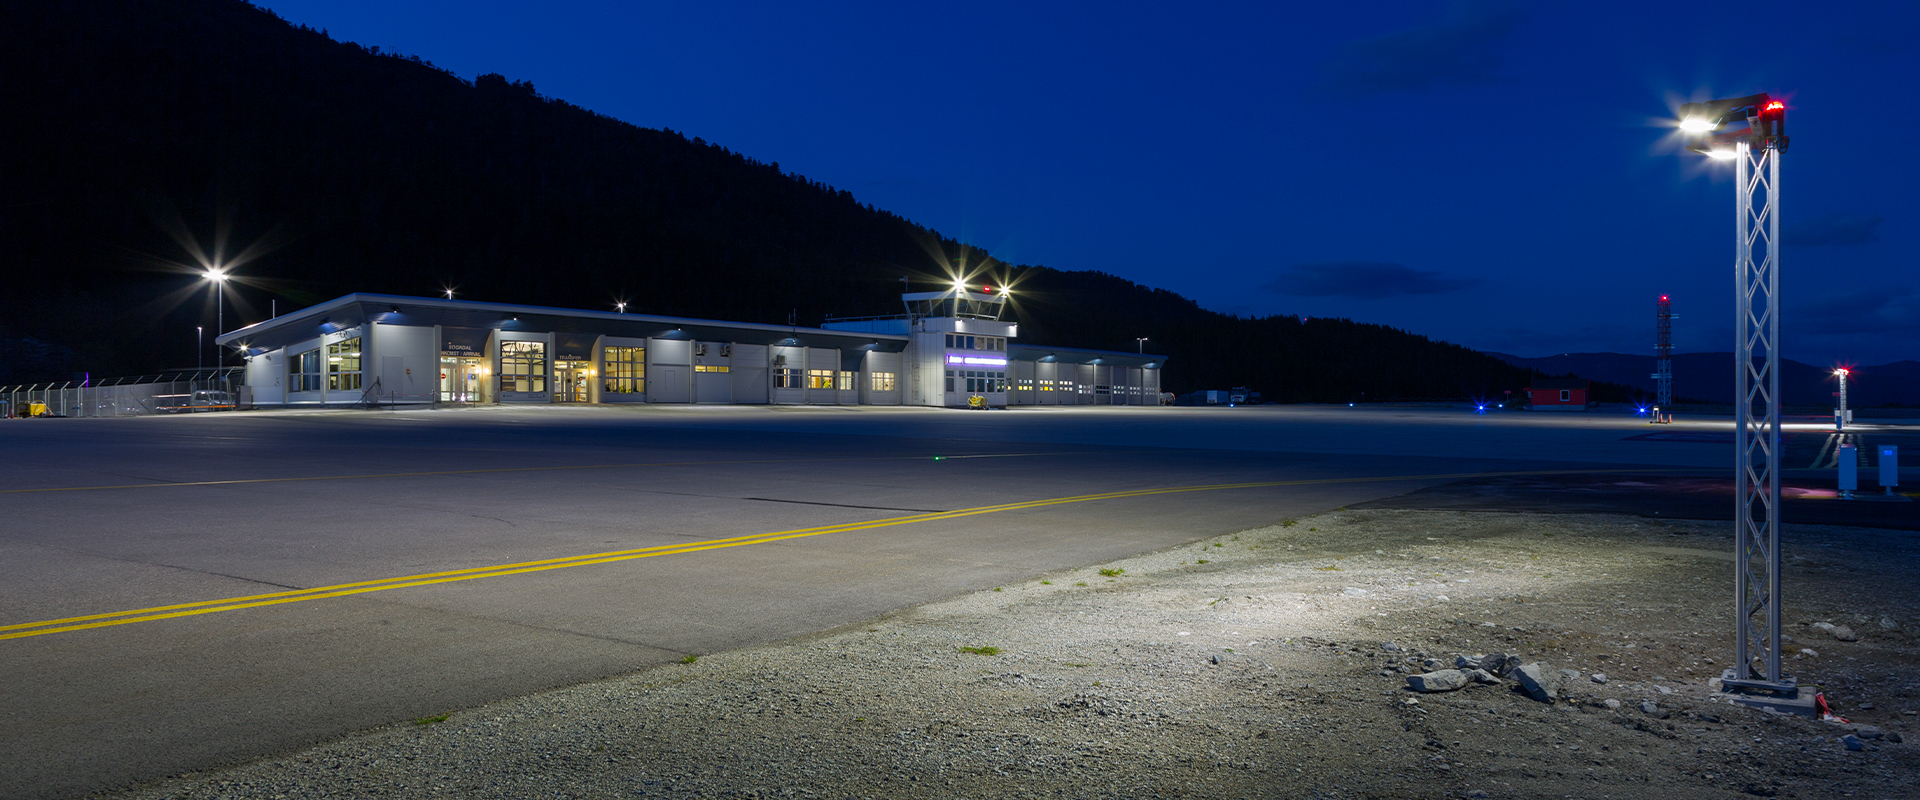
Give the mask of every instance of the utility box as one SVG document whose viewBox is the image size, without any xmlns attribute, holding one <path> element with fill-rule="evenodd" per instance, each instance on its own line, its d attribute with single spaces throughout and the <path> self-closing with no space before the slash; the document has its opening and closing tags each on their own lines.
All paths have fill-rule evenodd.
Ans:
<svg viewBox="0 0 1920 800">
<path fill-rule="evenodd" d="M 1878 445 L 1878 458 L 1879 482 L 1888 493 L 1892 493 L 1894 487 L 1898 485 L 1898 449 L 1896 445 Z"/>
<path fill-rule="evenodd" d="M 1838 478 L 1838 489 L 1841 497 L 1849 499 L 1858 488 L 1858 451 L 1856 445 L 1843 443 L 1838 446 L 1837 458 Z"/>
</svg>

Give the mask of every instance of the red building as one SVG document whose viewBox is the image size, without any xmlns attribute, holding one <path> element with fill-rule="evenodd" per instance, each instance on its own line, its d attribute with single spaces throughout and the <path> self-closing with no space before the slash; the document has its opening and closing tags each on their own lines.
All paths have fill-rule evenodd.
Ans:
<svg viewBox="0 0 1920 800">
<path fill-rule="evenodd" d="M 1537 380 L 1525 391 L 1533 410 L 1554 411 L 1575 411 L 1584 410 L 1588 402 L 1590 381 L 1576 378 L 1550 379 L 1542 378 Z"/>
</svg>

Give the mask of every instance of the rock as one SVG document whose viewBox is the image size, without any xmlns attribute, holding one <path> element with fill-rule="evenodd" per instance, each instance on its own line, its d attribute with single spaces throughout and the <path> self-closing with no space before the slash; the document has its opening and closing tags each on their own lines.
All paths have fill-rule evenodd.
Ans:
<svg viewBox="0 0 1920 800">
<path fill-rule="evenodd" d="M 1836 626 L 1830 631 L 1832 635 L 1837 641 L 1850 642 L 1858 641 L 1858 636 L 1851 628 L 1843 626 Z"/>
<path fill-rule="evenodd" d="M 1346 587 L 1342 589 L 1342 594 L 1354 597 L 1365 597 L 1371 593 L 1366 590 L 1355 587 Z"/>
<path fill-rule="evenodd" d="M 1865 742 L 1856 736 L 1852 735 L 1846 735 L 1842 740 L 1848 751 L 1860 751 L 1865 749 Z"/>
<path fill-rule="evenodd" d="M 1383 651 L 1394 652 L 1399 652 L 1403 650 L 1402 647 L 1392 642 L 1383 642 L 1380 647 Z"/>
<path fill-rule="evenodd" d="M 1882 730 L 1874 726 L 1861 726 L 1854 731 L 1854 734 L 1865 740 L 1873 740 L 1882 738 L 1886 735 Z"/>
<path fill-rule="evenodd" d="M 1604 673 L 1595 673 L 1589 677 L 1593 683 L 1600 684 L 1606 684 L 1609 680 L 1607 675 Z"/>
<path fill-rule="evenodd" d="M 1882 616 L 1877 624 L 1883 629 L 1888 630 L 1895 630 L 1899 628 L 1899 624 L 1893 619 L 1887 616 Z"/>
<path fill-rule="evenodd" d="M 1652 701 L 1643 701 L 1638 708 L 1645 714 L 1657 716 L 1662 712 L 1657 704 Z"/>
<path fill-rule="evenodd" d="M 1218 665 L 1223 663 L 1227 660 L 1227 656 L 1220 654 L 1215 654 L 1211 656 L 1211 663 Z"/>
<path fill-rule="evenodd" d="M 1471 657 L 1464 655 L 1456 655 L 1454 662 L 1455 668 L 1465 670 L 1481 669 L 1480 657 Z"/>
<path fill-rule="evenodd" d="M 1536 663 L 1523 665 L 1514 670 L 1510 677 L 1520 682 L 1521 688 L 1537 701 L 1551 703 L 1554 699 L 1554 693 L 1547 679 L 1543 676 L 1540 665 Z"/>
<path fill-rule="evenodd" d="M 1435 671 L 1443 668 L 1442 663 L 1436 659 L 1426 658 L 1421 661 L 1422 665 L 1429 671 Z"/>
<path fill-rule="evenodd" d="M 1447 669 L 1407 677 L 1407 683 L 1412 690 L 1425 693 L 1452 691 L 1468 686 L 1469 680 L 1467 674 L 1459 670 Z"/>
<path fill-rule="evenodd" d="M 1484 684 L 1497 685 L 1503 682 L 1501 679 L 1482 669 L 1474 669 L 1465 672 L 1469 678 L 1475 682 Z"/>
<path fill-rule="evenodd" d="M 1603 705 L 1611 710 L 1617 710 L 1622 707 L 1623 704 L 1619 700 L 1610 698 L 1604 701 Z"/>
<path fill-rule="evenodd" d="M 1811 627 L 1821 630 L 1829 632 L 1833 631 L 1836 627 L 1835 625 L 1825 622 L 1816 622 L 1811 624 Z"/>
<path fill-rule="evenodd" d="M 1886 741 L 1893 743 L 1903 743 L 1903 737 L 1900 732 L 1895 731 L 1886 734 Z"/>
<path fill-rule="evenodd" d="M 1858 705 L 1858 710 L 1875 710 L 1875 704 L 1871 702 L 1863 702 Z"/>
<path fill-rule="evenodd" d="M 1798 654 L 1808 657 L 1818 657 L 1819 653 L 1809 648 L 1801 648 Z"/>
<path fill-rule="evenodd" d="M 1475 800 L 1484 800 L 1490 796 L 1485 790 L 1470 790 L 1464 793 L 1463 797 Z"/>
<path fill-rule="evenodd" d="M 1479 668 L 1493 674 L 1505 677 L 1510 670 L 1506 664 L 1510 657 L 1503 653 L 1494 652 L 1483 656 L 1479 660 Z"/>
</svg>

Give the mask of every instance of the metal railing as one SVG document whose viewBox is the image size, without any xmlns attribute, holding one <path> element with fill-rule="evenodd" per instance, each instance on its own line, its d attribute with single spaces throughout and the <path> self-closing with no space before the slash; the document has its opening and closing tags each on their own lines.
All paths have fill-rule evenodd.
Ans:
<svg viewBox="0 0 1920 800">
<path fill-rule="evenodd" d="M 240 408 L 251 408 L 251 391 L 240 383 L 244 377 L 244 367 L 227 368 L 110 379 L 95 382 L 73 381 L 0 387 L 0 417 L 24 417 L 40 406 L 46 416 L 69 417 L 107 417 L 160 414 L 163 403 L 155 400 L 157 396 L 188 394 L 198 390 L 232 391 Z"/>
</svg>

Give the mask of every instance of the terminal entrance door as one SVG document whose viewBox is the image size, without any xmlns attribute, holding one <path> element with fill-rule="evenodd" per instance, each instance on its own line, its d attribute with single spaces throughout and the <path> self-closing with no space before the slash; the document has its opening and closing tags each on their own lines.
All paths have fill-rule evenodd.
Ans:
<svg viewBox="0 0 1920 800">
<path fill-rule="evenodd" d="M 557 360 L 555 364 L 556 383 L 554 397 L 554 402 L 586 402 L 588 398 L 588 386 L 592 376 L 591 361 Z"/>
<path fill-rule="evenodd" d="M 481 402 L 480 388 L 481 384 L 481 359 L 477 357 L 443 357 L 440 362 L 439 397 L 440 402 L 459 403 L 474 403 Z"/>
</svg>

